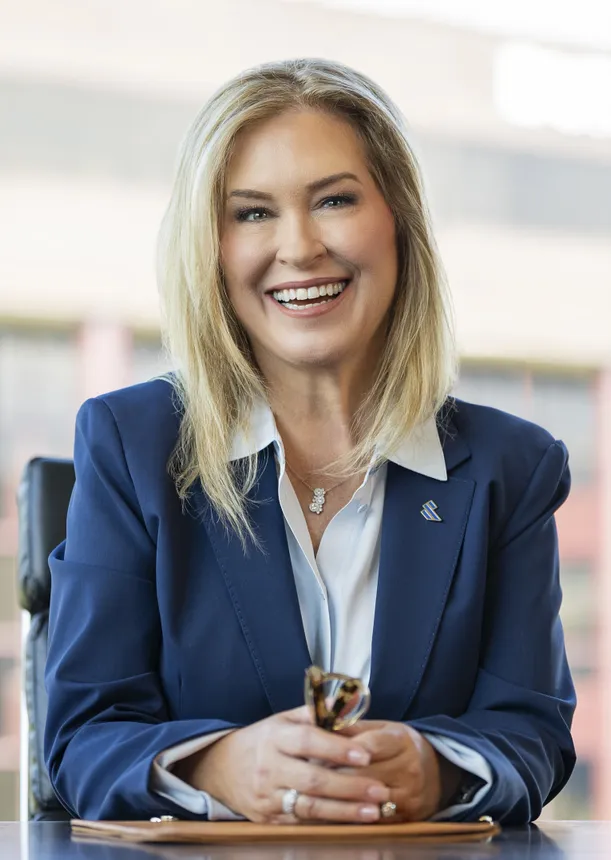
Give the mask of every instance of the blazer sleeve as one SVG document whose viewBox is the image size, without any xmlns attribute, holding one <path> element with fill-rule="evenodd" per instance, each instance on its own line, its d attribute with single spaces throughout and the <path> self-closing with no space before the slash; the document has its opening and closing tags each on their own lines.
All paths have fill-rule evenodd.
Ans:
<svg viewBox="0 0 611 860">
<path fill-rule="evenodd" d="M 456 718 L 442 715 L 410 721 L 416 730 L 446 736 L 479 752 L 489 762 L 493 775 L 493 784 L 481 803 L 467 813 L 472 820 L 485 813 L 507 824 L 524 824 L 537 818 L 544 804 L 553 798 L 565 785 L 574 767 L 575 755 L 570 729 L 575 703 L 575 694 L 566 658 L 559 612 L 561 598 L 557 536 L 554 513 L 568 495 L 570 484 L 566 450 L 562 442 L 553 442 L 546 450 L 503 529 L 499 540 L 490 550 L 482 650 L 476 683 L 467 712 Z"/>
<path fill-rule="evenodd" d="M 75 446 L 76 481 L 68 512 L 66 540 L 52 553 L 49 561 L 52 580 L 46 672 L 48 707 L 45 735 L 45 759 L 52 785 L 62 803 L 76 817 L 95 819 L 134 819 L 165 814 L 198 818 L 151 789 L 150 780 L 153 762 L 160 753 L 186 740 L 238 726 L 219 720 L 171 720 L 159 674 L 161 628 L 156 589 L 156 546 L 144 522 L 114 416 L 103 399 L 87 400 L 77 415 Z"/>
</svg>

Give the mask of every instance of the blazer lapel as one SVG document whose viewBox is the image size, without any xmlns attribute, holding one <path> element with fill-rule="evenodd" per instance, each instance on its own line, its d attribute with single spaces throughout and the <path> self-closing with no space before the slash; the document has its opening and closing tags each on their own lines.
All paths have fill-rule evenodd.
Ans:
<svg viewBox="0 0 611 860">
<path fill-rule="evenodd" d="M 438 481 L 389 462 L 381 539 L 380 565 L 372 647 L 371 692 L 373 698 L 369 717 L 396 720 L 403 719 L 421 681 L 434 641 L 451 585 L 463 539 L 475 485 L 473 481 L 449 477 L 447 482 Z M 469 456 L 469 451 L 459 438 L 448 434 L 444 440 L 447 469 Z M 428 520 L 421 514 L 424 503 L 430 500 L 434 501 L 442 521 Z"/>
<path fill-rule="evenodd" d="M 278 712 L 302 705 L 304 701 L 304 674 L 311 661 L 305 636 L 288 548 L 283 517 L 278 498 L 277 477 L 272 445 L 260 454 L 259 479 L 250 494 L 254 504 L 250 506 L 251 521 L 265 552 L 250 545 L 246 556 L 238 538 L 226 532 L 214 516 L 208 503 L 204 499 L 204 523 L 257 671 L 273 711 Z"/>
</svg>

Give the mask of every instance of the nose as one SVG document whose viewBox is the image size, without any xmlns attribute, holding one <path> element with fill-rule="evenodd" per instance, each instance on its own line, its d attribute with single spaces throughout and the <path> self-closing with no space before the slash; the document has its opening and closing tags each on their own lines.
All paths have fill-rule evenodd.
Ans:
<svg viewBox="0 0 611 860">
<path fill-rule="evenodd" d="M 301 270 L 310 267 L 313 262 L 326 255 L 327 250 L 322 240 L 318 226 L 308 217 L 302 214 L 294 214 L 278 219 L 277 244 L 276 258 L 282 265 L 290 265 Z"/>
</svg>

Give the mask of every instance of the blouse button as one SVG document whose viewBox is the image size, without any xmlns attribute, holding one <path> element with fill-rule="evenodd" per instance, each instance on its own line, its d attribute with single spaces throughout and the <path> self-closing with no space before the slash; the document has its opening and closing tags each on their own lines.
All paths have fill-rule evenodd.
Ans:
<svg viewBox="0 0 611 860">
<path fill-rule="evenodd" d="M 368 504 L 361 504 L 357 509 L 357 513 L 361 514 L 367 512 L 368 508 Z"/>
</svg>

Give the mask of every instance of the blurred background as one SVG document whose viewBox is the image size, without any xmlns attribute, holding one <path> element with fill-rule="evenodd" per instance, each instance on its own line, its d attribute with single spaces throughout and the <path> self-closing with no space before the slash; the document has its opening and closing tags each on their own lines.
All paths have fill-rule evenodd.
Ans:
<svg viewBox="0 0 611 860">
<path fill-rule="evenodd" d="M 461 0 L 97 0 L 0 0 L 0 820 L 19 817 L 20 620 L 15 583 L 17 536 L 15 492 L 25 462 L 34 455 L 71 455 L 75 413 L 84 398 L 148 378 L 168 368 L 160 349 L 154 265 L 155 236 L 169 192 L 179 141 L 199 107 L 214 88 L 244 67 L 267 60 L 299 56 L 322 56 L 350 63 L 382 84 L 404 110 L 424 173 L 441 250 L 454 296 L 462 364 L 458 395 L 533 419 L 567 442 L 575 489 L 559 515 L 567 646 L 580 700 L 574 729 L 580 760 L 567 789 L 546 811 L 548 818 L 611 818 L 611 434 L 611 4 L 602 0 L 514 0 L 509 4 Z"/>
</svg>

